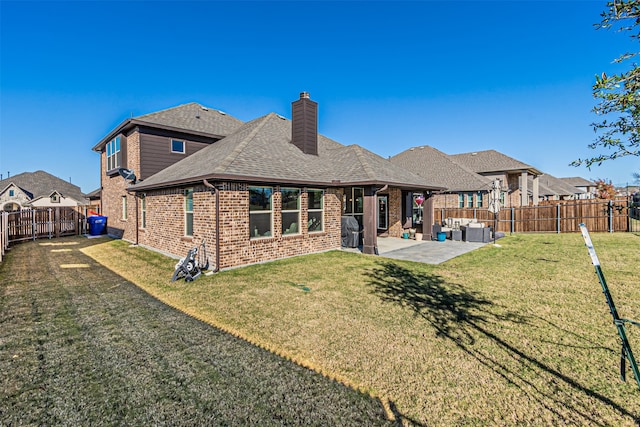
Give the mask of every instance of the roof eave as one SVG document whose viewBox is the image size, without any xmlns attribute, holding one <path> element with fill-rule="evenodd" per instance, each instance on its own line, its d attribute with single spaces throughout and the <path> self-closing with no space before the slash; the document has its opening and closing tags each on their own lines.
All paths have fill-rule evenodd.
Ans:
<svg viewBox="0 0 640 427">
<path fill-rule="evenodd" d="M 414 190 L 441 191 L 446 188 L 419 184 L 411 184 L 391 182 L 387 182 L 375 180 L 353 181 L 332 180 L 328 181 L 285 179 L 280 179 L 271 177 L 267 177 L 225 174 L 208 174 L 199 176 L 147 185 L 143 182 L 130 186 L 128 189 L 136 192 L 154 189 L 160 189 L 179 186 L 202 183 L 203 180 L 224 181 L 249 182 L 253 183 L 298 185 L 310 187 L 318 186 L 325 187 L 367 186 L 382 186 L 387 185 L 405 190 Z"/>
</svg>

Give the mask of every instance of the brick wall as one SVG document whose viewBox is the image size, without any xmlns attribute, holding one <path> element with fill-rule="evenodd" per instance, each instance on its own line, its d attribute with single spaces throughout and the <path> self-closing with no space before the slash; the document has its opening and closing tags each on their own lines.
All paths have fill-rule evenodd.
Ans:
<svg viewBox="0 0 640 427">
<path fill-rule="evenodd" d="M 132 194 L 128 194 L 126 190 L 130 183 L 117 174 L 110 176 L 106 174 L 106 151 L 101 152 L 101 214 L 108 217 L 107 222 L 107 229 L 109 234 L 131 241 L 135 241 L 136 224 L 135 207 L 135 199 Z M 123 157 L 127 162 L 121 166 L 133 170 L 137 176 L 139 173 L 139 136 L 138 132 L 134 132 L 126 137 L 126 143 L 123 144 L 126 153 Z M 127 199 L 127 219 L 123 219 L 123 198 Z"/>
<path fill-rule="evenodd" d="M 390 188 L 388 193 L 388 206 L 389 220 L 388 237 L 401 237 L 404 230 L 403 228 L 402 207 L 403 202 L 402 197 L 402 190 L 395 188 Z"/>
<path fill-rule="evenodd" d="M 286 257 L 340 248 L 341 240 L 341 191 L 333 189 L 325 190 L 324 203 L 324 231 L 316 233 L 308 233 L 306 227 L 301 227 L 300 234 L 283 236 L 281 230 L 281 203 L 279 187 L 274 187 L 273 200 L 273 228 L 272 236 L 258 239 L 249 239 L 249 193 L 246 185 L 236 184 L 228 184 L 220 192 L 220 268 L 225 268 L 273 260 Z M 193 195 L 194 213 L 193 237 L 185 237 L 184 202 L 184 188 L 150 191 L 146 193 L 146 227 L 139 230 L 139 244 L 182 258 L 189 249 L 206 239 L 210 263 L 215 262 L 216 222 L 215 196 L 205 186 L 195 186 Z M 301 194 L 301 223 L 306 224 L 308 219 L 306 192 Z M 142 203 L 139 204 L 141 214 Z"/>
</svg>

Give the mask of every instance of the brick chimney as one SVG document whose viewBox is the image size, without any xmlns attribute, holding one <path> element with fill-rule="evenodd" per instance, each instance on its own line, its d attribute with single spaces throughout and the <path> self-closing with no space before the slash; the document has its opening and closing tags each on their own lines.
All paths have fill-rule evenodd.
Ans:
<svg viewBox="0 0 640 427">
<path fill-rule="evenodd" d="M 317 112 L 317 103 L 309 98 L 309 93 L 301 91 L 299 100 L 292 102 L 292 143 L 307 154 L 318 155 L 318 150 Z"/>
</svg>

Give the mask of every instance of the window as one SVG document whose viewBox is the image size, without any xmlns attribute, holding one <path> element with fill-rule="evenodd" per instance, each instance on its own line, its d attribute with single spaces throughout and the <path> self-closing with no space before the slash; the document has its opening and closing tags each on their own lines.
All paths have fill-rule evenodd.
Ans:
<svg viewBox="0 0 640 427">
<path fill-rule="evenodd" d="M 142 196 L 141 201 L 141 226 L 142 228 L 146 228 L 146 212 L 147 214 L 146 207 L 146 197 L 144 196 Z"/>
<path fill-rule="evenodd" d="M 473 208 L 473 193 L 467 193 L 467 207 L 469 208 Z"/>
<path fill-rule="evenodd" d="M 173 140 L 172 138 L 171 143 L 171 152 L 174 153 L 179 153 L 184 154 L 185 152 L 185 142 L 180 140 Z"/>
<path fill-rule="evenodd" d="M 481 208 L 483 207 L 483 197 L 482 192 L 478 191 L 476 196 L 477 200 L 476 207 Z"/>
<path fill-rule="evenodd" d="M 423 205 L 425 198 L 423 194 L 418 193 L 414 193 L 412 199 L 413 199 L 412 208 L 413 224 L 421 224 L 423 220 Z"/>
<path fill-rule="evenodd" d="M 9 192 L 9 197 L 14 197 L 15 195 L 15 191 L 12 189 L 10 189 Z"/>
<path fill-rule="evenodd" d="M 346 188 L 343 197 L 343 212 L 345 215 L 352 216 L 357 220 L 359 224 L 361 229 L 363 228 L 364 196 L 364 188 L 360 187 L 354 187 L 352 188 Z"/>
<path fill-rule="evenodd" d="M 459 208 L 464 208 L 464 195 L 463 193 L 459 193 L 458 197 L 459 199 L 459 204 L 458 202 Z"/>
<path fill-rule="evenodd" d="M 324 191 L 320 190 L 311 189 L 307 191 L 308 197 L 308 232 L 320 232 L 324 230 L 323 221 L 323 199 Z"/>
<path fill-rule="evenodd" d="M 385 231 L 388 227 L 388 196 L 382 195 L 377 197 L 378 207 L 377 224 L 377 228 Z"/>
<path fill-rule="evenodd" d="M 185 218 L 185 236 L 193 236 L 193 188 L 189 188 L 184 190 L 184 198 L 185 202 L 184 206 Z"/>
<path fill-rule="evenodd" d="M 60 197 L 58 193 L 53 193 L 50 197 L 51 204 L 52 203 L 60 203 Z"/>
<path fill-rule="evenodd" d="M 300 234 L 300 190 L 291 188 L 281 188 L 282 206 L 282 235 Z"/>
<path fill-rule="evenodd" d="M 121 166 L 121 164 L 120 135 L 109 142 L 106 147 L 107 163 L 107 171 L 112 170 Z"/>
<path fill-rule="evenodd" d="M 270 187 L 249 187 L 249 220 L 250 238 L 268 237 L 272 235 L 272 199 L 273 189 Z"/>
<path fill-rule="evenodd" d="M 127 220 L 127 196 L 125 195 L 126 196 L 122 196 L 122 220 Z"/>
</svg>

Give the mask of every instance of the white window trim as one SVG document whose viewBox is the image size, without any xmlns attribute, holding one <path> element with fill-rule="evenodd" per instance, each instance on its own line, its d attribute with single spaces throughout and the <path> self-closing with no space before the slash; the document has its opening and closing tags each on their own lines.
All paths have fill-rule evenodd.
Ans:
<svg viewBox="0 0 640 427">
<path fill-rule="evenodd" d="M 127 209 L 128 205 L 127 200 L 127 196 L 125 195 L 123 196 L 122 197 L 122 214 L 121 218 L 124 222 L 125 221 L 128 219 Z"/>
<path fill-rule="evenodd" d="M 172 139 L 171 140 L 170 145 L 171 153 L 181 154 L 185 154 L 186 152 L 186 143 L 184 140 Z M 180 142 L 182 145 L 182 151 L 178 151 L 174 150 L 173 142 Z"/>
<path fill-rule="evenodd" d="M 121 153 L 121 149 L 121 145 L 120 136 L 118 136 L 113 139 L 107 143 L 105 150 L 106 160 L 106 170 L 109 171 L 121 167 L 121 154 L 118 157 L 118 153 Z M 116 151 L 116 144 L 119 147 Z"/>
<path fill-rule="evenodd" d="M 188 188 L 184 190 L 184 202 L 183 206 L 184 210 L 184 237 L 193 237 L 194 221 L 193 198 L 193 188 Z M 187 234 L 188 230 L 187 224 L 187 220 L 188 214 L 191 214 L 191 234 Z M 190 193 L 191 195 L 192 207 L 191 211 L 187 210 L 187 201 Z"/>
</svg>

